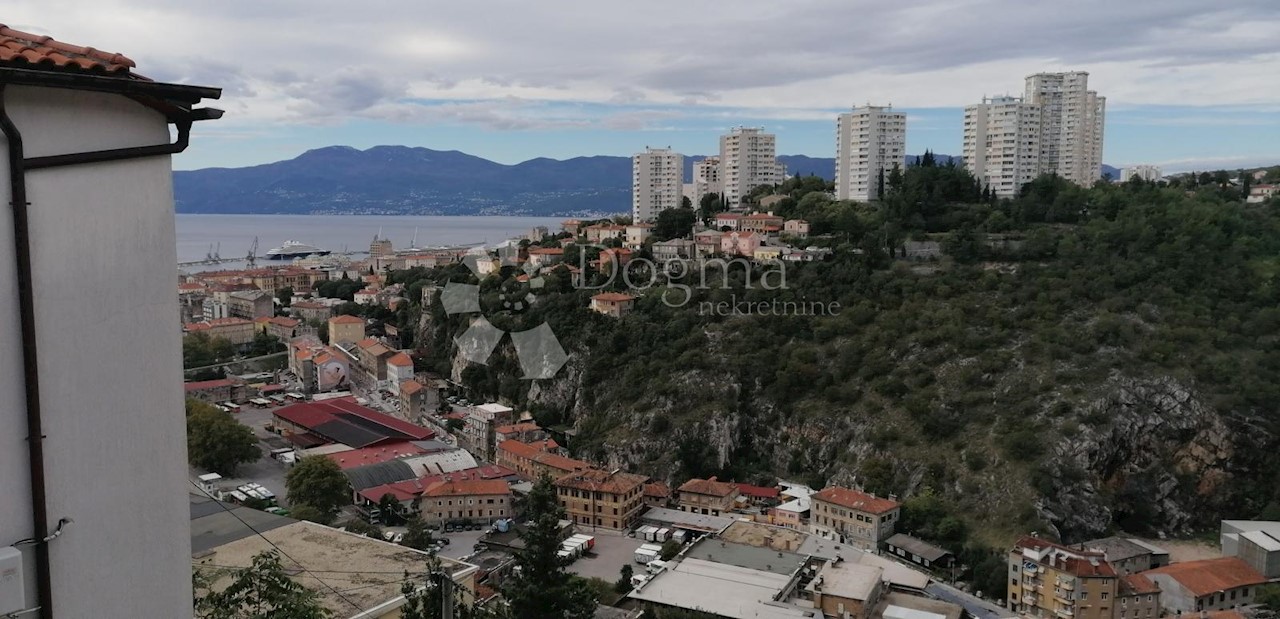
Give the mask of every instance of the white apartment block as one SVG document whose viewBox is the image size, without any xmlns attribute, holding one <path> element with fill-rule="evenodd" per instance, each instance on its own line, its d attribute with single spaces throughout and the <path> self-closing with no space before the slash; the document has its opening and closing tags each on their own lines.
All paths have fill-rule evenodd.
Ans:
<svg viewBox="0 0 1280 619">
<path fill-rule="evenodd" d="M 880 197 L 882 174 L 886 179 L 895 165 L 901 166 L 904 162 L 906 116 L 902 113 L 892 111 L 891 107 L 865 106 L 837 116 L 837 135 L 835 181 L 837 198 L 841 200 L 869 201 Z"/>
<path fill-rule="evenodd" d="M 664 210 L 680 207 L 684 196 L 683 187 L 683 156 L 668 148 L 646 148 L 645 152 L 634 154 L 633 159 L 633 221 L 638 223 L 655 219 Z"/>
<path fill-rule="evenodd" d="M 984 185 L 1001 197 L 1015 197 L 1023 185 L 1030 182 L 1039 174 L 1040 138 L 1040 107 L 1017 97 L 984 98 L 982 103 L 965 107 L 963 157 L 966 168 Z"/>
<path fill-rule="evenodd" d="M 1120 182 L 1126 182 L 1136 176 L 1145 181 L 1150 182 L 1154 182 L 1163 177 L 1162 171 L 1159 166 L 1151 165 L 1136 165 L 1127 167 L 1121 169 L 1117 181 Z"/>
<path fill-rule="evenodd" d="M 1039 170 L 1041 174 L 1053 173 L 1077 184 L 1089 187 L 1100 178 L 1101 172 L 1105 110 L 1105 98 L 1088 89 L 1088 72 L 1077 71 L 1060 73 L 1039 73 L 1028 76 L 1025 81 L 1025 101 L 1039 106 L 1041 119 Z"/>
<path fill-rule="evenodd" d="M 693 170 L 694 198 L 691 200 L 696 208 L 703 195 L 711 193 L 721 193 L 723 189 L 721 174 L 721 159 L 715 155 L 694 163 Z"/>
<path fill-rule="evenodd" d="M 723 184 L 724 199 L 730 207 L 735 206 L 757 186 L 775 184 L 783 180 L 778 176 L 779 166 L 776 157 L 776 135 L 763 132 L 763 128 L 736 127 L 720 138 L 720 178 Z"/>
</svg>

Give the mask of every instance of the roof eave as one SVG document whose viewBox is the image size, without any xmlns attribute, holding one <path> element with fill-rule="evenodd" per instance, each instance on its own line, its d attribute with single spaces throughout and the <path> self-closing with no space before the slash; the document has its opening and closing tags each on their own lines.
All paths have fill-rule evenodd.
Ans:
<svg viewBox="0 0 1280 619">
<path fill-rule="evenodd" d="M 8 67 L 0 67 L 0 84 L 7 84 L 110 93 L 128 96 L 165 114 L 168 118 L 195 121 L 216 119 L 222 117 L 223 111 L 215 108 L 194 108 L 196 104 L 205 99 L 219 99 L 222 92 L 220 88 L 150 81 L 128 76 L 110 76 L 68 71 L 54 71 Z"/>
</svg>

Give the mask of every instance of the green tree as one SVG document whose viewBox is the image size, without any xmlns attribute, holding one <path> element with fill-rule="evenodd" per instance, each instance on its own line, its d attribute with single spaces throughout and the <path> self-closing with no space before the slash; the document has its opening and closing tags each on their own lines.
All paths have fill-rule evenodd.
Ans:
<svg viewBox="0 0 1280 619">
<path fill-rule="evenodd" d="M 391 493 L 386 493 L 378 500 L 378 506 L 384 523 L 393 526 L 400 523 L 402 520 L 400 513 L 401 505 L 398 499 Z"/>
<path fill-rule="evenodd" d="M 292 287 L 285 287 L 277 290 L 276 297 L 281 306 L 286 308 L 290 306 L 292 302 L 294 294 L 294 291 Z"/>
<path fill-rule="evenodd" d="M 297 519 L 325 525 L 331 524 L 334 518 L 334 514 L 323 511 L 313 506 L 306 504 L 296 503 L 291 506 L 289 513 L 290 517 Z"/>
<path fill-rule="evenodd" d="M 307 504 L 326 514 L 333 514 L 341 506 L 348 503 L 350 499 L 348 480 L 336 462 L 324 456 L 313 456 L 304 458 L 288 471 L 285 479 L 288 498 L 291 504 Z"/>
<path fill-rule="evenodd" d="M 193 465 L 228 477 L 233 476 L 240 464 L 254 461 L 261 456 L 261 451 L 257 445 L 257 440 L 251 429 L 235 420 L 230 414 L 198 400 L 188 399 L 186 403 L 187 438 L 189 460 Z"/>
<path fill-rule="evenodd" d="M 420 517 L 414 517 L 408 521 L 406 533 L 402 541 L 403 545 L 420 550 L 426 550 L 431 546 L 434 540 L 430 529 Z"/>
<path fill-rule="evenodd" d="M 1267 584 L 1260 587 L 1256 594 L 1254 601 L 1268 611 L 1272 613 L 1280 613 L 1280 585 L 1276 584 Z"/>
<path fill-rule="evenodd" d="M 504 593 L 512 608 L 519 609 L 522 619 L 585 619 L 593 615 L 596 603 L 592 590 L 585 580 L 565 572 L 565 563 L 557 554 L 560 549 L 559 522 L 565 511 L 558 505 L 552 480 L 549 475 L 543 475 L 535 484 L 526 501 L 526 521 L 529 525 L 519 533 L 525 547 L 517 551 L 515 557 L 518 572 L 507 581 Z"/>
<path fill-rule="evenodd" d="M 628 563 L 623 565 L 620 571 L 619 579 L 615 584 L 614 591 L 619 594 L 624 594 L 632 590 L 631 580 L 634 574 L 633 566 Z"/>
<path fill-rule="evenodd" d="M 261 356 L 284 351 L 284 345 L 278 337 L 264 331 L 257 331 L 251 344 L 249 354 L 251 356 Z"/>
<path fill-rule="evenodd" d="M 681 544 L 674 540 L 666 540 L 661 547 L 660 556 L 661 560 L 666 561 L 670 560 L 680 553 L 681 548 Z"/>
<path fill-rule="evenodd" d="M 199 569 L 195 570 L 194 584 L 195 596 L 195 616 L 199 619 L 328 619 L 332 614 L 321 604 L 318 594 L 302 586 L 289 577 L 278 553 L 272 549 L 254 556 L 251 567 L 230 570 L 228 574 L 232 579 L 226 587 L 215 590 L 218 573 L 213 577 L 202 576 Z"/>
<path fill-rule="evenodd" d="M 690 209 L 682 208 L 662 210 L 656 219 L 653 229 L 653 239 L 660 241 L 684 237 L 691 234 L 692 227 L 698 216 Z"/>
<path fill-rule="evenodd" d="M 382 539 L 383 530 L 376 525 L 368 523 L 359 518 L 354 518 L 345 524 L 347 531 L 375 539 Z"/>
</svg>

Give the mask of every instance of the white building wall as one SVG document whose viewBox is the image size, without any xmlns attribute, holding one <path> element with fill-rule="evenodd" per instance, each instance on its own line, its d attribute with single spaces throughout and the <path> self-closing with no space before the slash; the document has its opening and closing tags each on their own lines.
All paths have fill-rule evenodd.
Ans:
<svg viewBox="0 0 1280 619">
<path fill-rule="evenodd" d="M 49 547 L 57 617 L 191 617 L 191 599 L 188 489 L 177 298 L 173 291 L 176 257 L 170 158 L 153 158 L 31 171 L 27 176 L 30 207 L 50 526 L 63 516 L 75 520 Z M 12 118 L 23 135 L 28 157 L 163 143 L 171 139 L 162 115 L 119 95 L 11 86 L 6 98 Z M 19 540 L 32 534 L 20 345 L 0 347 L 0 496 L 0 540 Z M 20 342 L 11 210 L 0 213 L 0 293 L 0 342 Z M 0 164 L 4 201 L 8 201 L 7 161 Z M 35 580 L 33 561 L 28 560 L 28 583 Z"/>
<path fill-rule="evenodd" d="M 1034 73 L 1026 78 L 1025 101 L 1040 106 L 1041 119 L 1039 172 L 1043 174 L 1053 173 L 1083 186 L 1090 186 L 1100 178 L 1105 118 L 1105 98 L 1088 89 L 1088 72 Z"/>
<path fill-rule="evenodd" d="M 754 188 L 761 185 L 772 185 L 782 181 L 778 176 L 778 168 L 776 156 L 776 138 L 774 134 L 764 133 L 762 128 L 737 127 L 720 137 L 720 180 L 722 184 L 725 201 L 730 207 L 736 206 Z"/>
<path fill-rule="evenodd" d="M 965 108 L 963 158 L 966 168 L 987 187 L 1003 198 L 1017 196 L 1022 186 L 1034 179 L 1039 174 L 1039 154 L 1040 120 L 1039 107 L 1014 97 L 996 97 Z"/>
<path fill-rule="evenodd" d="M 880 178 L 882 173 L 887 177 L 895 164 L 902 166 L 905 154 L 905 114 L 894 112 L 890 107 L 866 106 L 838 116 L 835 179 L 837 199 L 866 201 L 879 198 Z"/>
<path fill-rule="evenodd" d="M 669 149 L 647 148 L 645 152 L 639 153 L 633 156 L 633 222 L 653 221 L 663 210 L 680 207 L 684 195 L 683 188 L 683 156 Z"/>
<path fill-rule="evenodd" d="M 1133 176 L 1137 176 L 1145 181 L 1156 181 L 1163 177 L 1162 171 L 1159 166 L 1151 165 L 1138 165 L 1126 167 L 1120 170 L 1117 181 L 1122 182 L 1128 182 Z"/>
</svg>

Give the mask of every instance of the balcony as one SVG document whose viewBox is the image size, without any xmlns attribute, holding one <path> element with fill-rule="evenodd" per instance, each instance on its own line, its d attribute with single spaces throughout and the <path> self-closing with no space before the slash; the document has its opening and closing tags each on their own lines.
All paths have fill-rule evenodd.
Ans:
<svg viewBox="0 0 1280 619">
<path fill-rule="evenodd" d="M 1055 611 L 1055 615 L 1064 619 L 1071 619 L 1074 615 L 1072 609 L 1068 608 L 1060 608 Z"/>
</svg>

